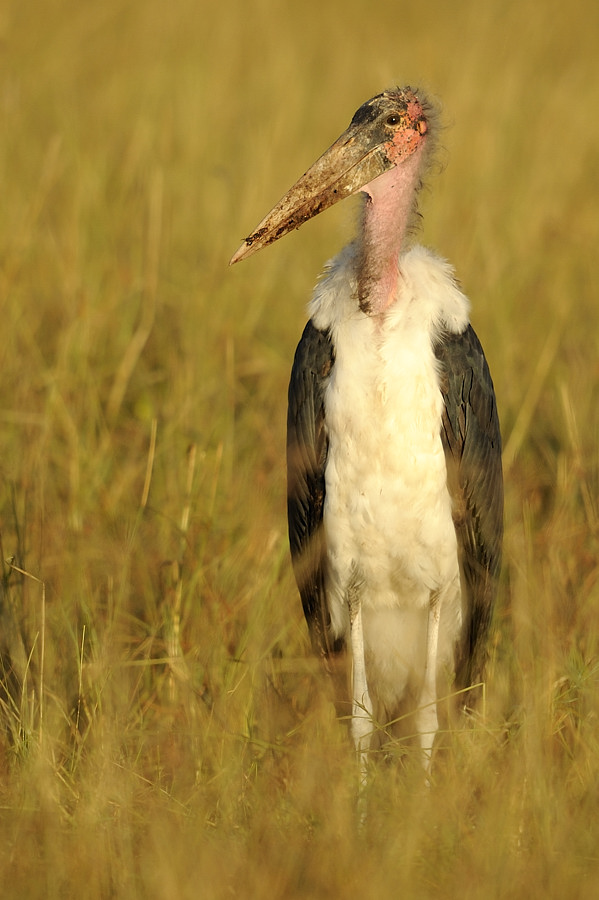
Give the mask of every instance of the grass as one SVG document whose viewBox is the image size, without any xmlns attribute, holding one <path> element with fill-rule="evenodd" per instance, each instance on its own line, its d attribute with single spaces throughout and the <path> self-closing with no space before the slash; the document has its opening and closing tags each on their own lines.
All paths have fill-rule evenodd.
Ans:
<svg viewBox="0 0 599 900">
<path fill-rule="evenodd" d="M 207 9 L 191 0 L 32 4 L 8 0 L 0 15 L 0 537 L 0 892 L 3 897 L 415 897 L 594 897 L 599 889 L 599 528 L 599 307 L 594 266 L 598 242 L 597 7 L 589 0 L 508 3 L 322 4 L 225 3 Z M 396 82 L 424 85 L 443 100 L 442 170 L 432 174 L 423 201 L 423 240 L 451 259 L 473 303 L 473 319 L 494 373 L 505 441 L 506 525 L 504 578 L 495 622 L 485 715 L 444 742 L 428 792 L 417 762 L 400 746 L 373 770 L 366 825 L 354 827 L 355 762 L 313 662 L 287 555 L 284 469 L 285 385 L 312 284 L 321 265 L 349 235 L 344 204 L 243 266 L 227 269 L 228 257 L 276 199 L 340 132 L 363 99 Z"/>
</svg>

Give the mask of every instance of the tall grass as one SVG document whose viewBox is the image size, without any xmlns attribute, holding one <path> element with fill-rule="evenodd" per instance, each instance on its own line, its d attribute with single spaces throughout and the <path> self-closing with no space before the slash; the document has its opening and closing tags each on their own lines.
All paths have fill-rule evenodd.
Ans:
<svg viewBox="0 0 599 900">
<path fill-rule="evenodd" d="M 0 14 L 0 659 L 0 896 L 9 897 L 461 897 L 594 897 L 599 889 L 599 576 L 598 553 L 599 439 L 598 168 L 597 6 L 592 0 L 391 4 L 380 2 L 201 4 L 190 1 L 8 3 Z M 400 747 L 373 769 L 367 823 L 354 827 L 355 761 L 310 654 L 286 550 L 284 462 L 285 383 L 318 268 L 350 233 L 344 204 L 243 266 L 227 270 L 229 256 L 266 210 L 339 133 L 363 99 L 394 82 L 424 86 L 440 97 L 444 108 L 441 161 L 423 198 L 423 239 L 449 257 L 473 302 L 473 320 L 492 366 L 503 425 L 507 489 L 504 579 L 495 624 L 484 715 L 442 744 L 429 791 L 416 761 Z"/>
</svg>

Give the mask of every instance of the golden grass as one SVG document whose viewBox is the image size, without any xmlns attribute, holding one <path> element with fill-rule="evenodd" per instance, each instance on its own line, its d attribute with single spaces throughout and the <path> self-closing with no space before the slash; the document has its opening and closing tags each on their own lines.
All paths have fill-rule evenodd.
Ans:
<svg viewBox="0 0 599 900">
<path fill-rule="evenodd" d="M 36 6 L 12 0 L 0 12 L 0 520 L 2 568 L 0 622 L 0 893 L 1 897 L 307 897 L 595 897 L 599 889 L 599 565 L 599 299 L 596 291 L 599 7 L 593 0 L 395 4 L 379 2 L 200 4 L 191 0 L 87 3 L 61 0 Z M 374 768 L 365 827 L 354 827 L 355 762 L 312 663 L 287 555 L 283 466 L 286 381 L 309 293 L 321 264 L 349 234 L 343 205 L 244 265 L 228 271 L 227 261 L 246 232 L 344 126 L 363 99 L 396 82 L 424 85 L 441 97 L 445 111 L 444 172 L 433 174 L 423 202 L 423 239 L 451 258 L 473 303 L 473 319 L 492 364 L 505 437 L 507 489 L 505 563 L 484 717 L 445 740 L 427 793 L 418 764 L 401 750 Z"/>
</svg>

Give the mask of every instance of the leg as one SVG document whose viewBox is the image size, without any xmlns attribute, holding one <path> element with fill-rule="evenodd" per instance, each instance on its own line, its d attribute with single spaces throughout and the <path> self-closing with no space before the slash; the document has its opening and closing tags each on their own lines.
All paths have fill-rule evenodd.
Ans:
<svg viewBox="0 0 599 900">
<path fill-rule="evenodd" d="M 352 713 L 351 732 L 355 747 L 359 754 L 361 784 L 365 785 L 367 772 L 367 752 L 369 748 L 372 734 L 372 706 L 369 694 L 366 675 L 362 618 L 362 612 L 358 586 L 355 583 L 348 588 L 347 596 L 350 616 L 350 624 L 352 659 Z"/>
<path fill-rule="evenodd" d="M 372 707 L 367 684 L 365 666 L 361 607 L 359 607 L 351 627 L 352 665 L 352 718 L 351 731 L 355 747 L 359 754 L 361 777 L 363 782 L 366 777 L 366 760 L 372 734 Z"/>
<path fill-rule="evenodd" d="M 428 614 L 426 660 L 425 674 L 418 705 L 417 724 L 423 756 L 423 762 L 426 772 L 430 767 L 433 744 L 438 729 L 437 706 L 437 668 L 439 625 L 441 606 L 439 594 L 434 594 L 431 598 Z"/>
</svg>

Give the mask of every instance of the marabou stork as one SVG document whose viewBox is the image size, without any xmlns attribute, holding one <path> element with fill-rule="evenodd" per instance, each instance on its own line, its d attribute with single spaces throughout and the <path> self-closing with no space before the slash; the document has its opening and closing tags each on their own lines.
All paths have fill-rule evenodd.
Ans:
<svg viewBox="0 0 599 900">
<path fill-rule="evenodd" d="M 446 261 L 410 240 L 418 192 L 434 141 L 435 117 L 430 105 L 421 95 L 408 87 L 380 93 L 359 107 L 346 131 L 305 173 L 244 242 L 230 262 L 242 260 L 345 197 L 364 192 L 358 237 L 329 263 L 313 294 L 306 326 L 296 352 L 289 387 L 288 428 L 288 518 L 292 560 L 314 651 L 331 668 L 349 644 L 351 664 L 352 735 L 364 773 L 372 736 L 394 724 L 397 732 L 417 737 L 427 769 L 439 723 L 440 699 L 461 694 L 463 707 L 468 687 L 480 683 L 501 555 L 503 504 L 500 431 L 493 385 L 483 350 L 469 320 L 469 304 Z"/>
</svg>

